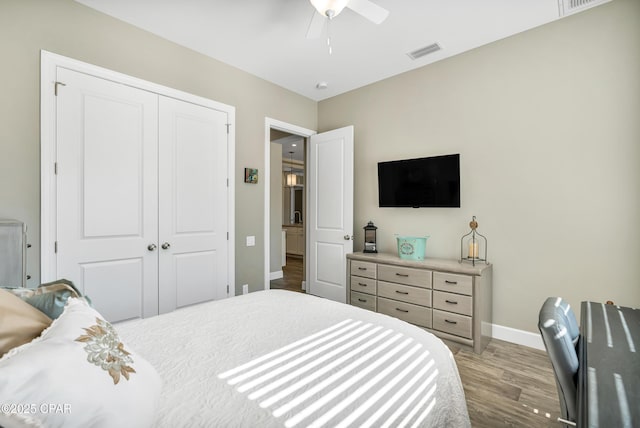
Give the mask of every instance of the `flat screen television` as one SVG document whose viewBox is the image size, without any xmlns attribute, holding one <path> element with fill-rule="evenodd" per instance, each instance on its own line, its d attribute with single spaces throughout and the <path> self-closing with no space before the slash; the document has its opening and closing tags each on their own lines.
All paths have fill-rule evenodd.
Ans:
<svg viewBox="0 0 640 428">
<path fill-rule="evenodd" d="M 383 162 L 378 162 L 378 175 L 379 207 L 460 207 L 460 182 L 459 153 L 449 155 Z"/>
</svg>

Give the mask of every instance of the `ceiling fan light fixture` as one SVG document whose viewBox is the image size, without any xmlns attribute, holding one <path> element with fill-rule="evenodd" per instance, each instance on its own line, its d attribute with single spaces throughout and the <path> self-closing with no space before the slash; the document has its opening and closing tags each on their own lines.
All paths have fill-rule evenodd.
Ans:
<svg viewBox="0 0 640 428">
<path fill-rule="evenodd" d="M 343 9 L 347 6 L 349 0 L 310 0 L 311 3 L 318 12 L 323 16 L 325 16 L 331 19 L 340 14 Z"/>
</svg>

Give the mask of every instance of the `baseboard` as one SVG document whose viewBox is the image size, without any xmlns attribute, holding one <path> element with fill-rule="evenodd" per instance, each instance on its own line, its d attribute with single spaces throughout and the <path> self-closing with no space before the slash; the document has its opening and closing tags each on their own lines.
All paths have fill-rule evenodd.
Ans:
<svg viewBox="0 0 640 428">
<path fill-rule="evenodd" d="M 274 280 L 283 278 L 283 271 L 277 271 L 273 272 L 270 272 L 270 280 Z"/>
<path fill-rule="evenodd" d="M 504 326 L 493 324 L 492 327 L 492 334 L 493 338 L 541 350 L 545 350 L 544 344 L 539 333 L 533 333 Z"/>
</svg>

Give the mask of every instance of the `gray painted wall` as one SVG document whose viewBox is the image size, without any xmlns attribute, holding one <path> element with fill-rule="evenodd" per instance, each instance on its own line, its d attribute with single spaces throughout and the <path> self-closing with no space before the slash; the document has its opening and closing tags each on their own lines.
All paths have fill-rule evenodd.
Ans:
<svg viewBox="0 0 640 428">
<path fill-rule="evenodd" d="M 282 271 L 282 239 L 283 197 L 283 184 L 282 161 L 282 146 L 277 143 L 271 143 L 270 156 L 271 156 L 270 171 L 270 241 L 270 272 L 277 272 Z"/>
<path fill-rule="evenodd" d="M 0 4 L 0 51 L 3 57 L 3 65 L 0 69 L 0 81 L 4 82 L 0 105 L 0 180 L 0 218 L 15 218 L 26 222 L 32 247 L 28 253 L 28 271 L 33 276 L 27 285 L 36 286 L 39 282 L 40 165 L 39 114 L 40 49 L 52 52 L 218 101 L 236 107 L 236 208 L 236 294 L 241 294 L 241 284 L 248 283 L 251 291 L 264 289 L 264 185 L 270 182 L 261 174 L 258 185 L 244 184 L 244 167 L 252 167 L 264 172 L 264 134 L 265 116 L 315 130 L 317 121 L 317 103 L 244 72 L 69 0 L 3 0 Z M 246 235 L 256 235 L 256 247 L 246 247 Z"/>
<path fill-rule="evenodd" d="M 488 237 L 490 261 L 494 263 L 494 323 L 537 333 L 537 313 L 546 296 L 565 296 L 579 313 L 580 300 L 611 301 L 624 305 L 640 307 L 640 37 L 640 3 L 636 0 L 615 0 L 604 5 L 451 58 L 319 103 L 319 131 L 323 131 L 351 124 L 355 125 L 355 203 L 356 247 L 362 249 L 364 224 L 373 219 L 378 228 L 379 250 L 395 252 L 394 234 L 429 235 L 427 254 L 432 257 L 457 258 L 460 253 L 460 237 L 468 231 L 472 214 L 478 216 L 479 231 Z M 431 209 L 379 208 L 377 202 L 377 161 L 446 154 L 461 153 L 461 209 Z"/>
</svg>

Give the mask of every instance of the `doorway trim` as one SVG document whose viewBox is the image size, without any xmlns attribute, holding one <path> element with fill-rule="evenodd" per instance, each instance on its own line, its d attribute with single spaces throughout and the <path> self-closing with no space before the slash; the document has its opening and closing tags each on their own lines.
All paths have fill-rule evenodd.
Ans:
<svg viewBox="0 0 640 428">
<path fill-rule="evenodd" d="M 271 146 L 270 131 L 273 129 L 308 138 L 317 133 L 317 131 L 312 130 L 271 118 L 265 116 L 265 165 L 264 172 L 265 176 L 264 185 L 264 246 L 264 290 L 270 289 L 270 205 L 271 201 L 269 179 L 271 172 L 270 164 Z M 305 159 L 308 159 L 308 143 L 305 148 Z M 304 198 L 308 206 L 308 198 Z M 305 246 L 307 245 L 305 238 Z"/>
<path fill-rule="evenodd" d="M 59 279 L 55 277 L 56 267 L 55 243 L 56 239 L 56 203 L 57 193 L 55 176 L 56 148 L 56 69 L 60 67 L 65 68 L 147 91 L 225 112 L 228 114 L 227 165 L 228 182 L 227 193 L 228 212 L 227 227 L 229 236 L 227 242 L 228 259 L 227 266 L 227 275 L 229 290 L 227 297 L 235 296 L 235 126 L 235 107 L 206 98 L 161 85 L 98 66 L 46 51 L 41 49 L 40 90 L 41 158 L 40 172 L 41 176 L 40 243 L 41 241 L 40 283 Z"/>
</svg>

